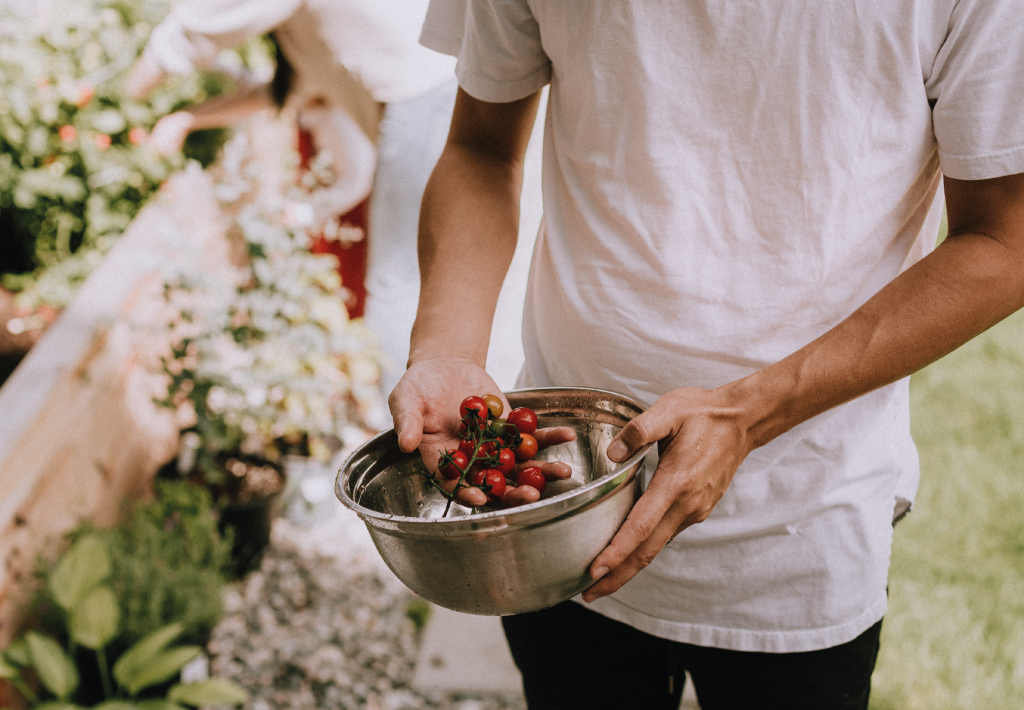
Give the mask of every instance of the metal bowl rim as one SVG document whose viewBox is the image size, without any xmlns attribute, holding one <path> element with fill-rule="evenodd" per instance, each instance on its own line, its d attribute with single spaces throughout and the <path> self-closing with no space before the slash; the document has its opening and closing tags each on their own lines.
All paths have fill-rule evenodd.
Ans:
<svg viewBox="0 0 1024 710">
<path fill-rule="evenodd" d="M 343 462 L 336 477 L 335 488 L 336 497 L 347 507 L 355 512 L 364 520 L 368 518 L 388 523 L 414 526 L 451 527 L 461 524 L 476 527 L 481 523 L 491 523 L 494 528 L 501 518 L 513 518 L 530 517 L 530 513 L 547 508 L 551 509 L 552 514 L 565 514 L 573 509 L 572 505 L 563 507 L 554 504 L 571 502 L 580 497 L 579 505 L 584 505 L 598 499 L 588 499 L 587 494 L 641 463 L 652 447 L 653 443 L 644 446 L 610 472 L 580 487 L 543 500 L 509 509 L 449 518 L 422 518 L 410 516 L 400 516 L 378 512 L 356 503 L 347 493 L 342 479 L 351 462 L 382 445 L 386 439 L 397 438 L 393 428 L 376 435 L 362 444 Z M 631 397 L 603 389 L 576 387 L 548 387 L 512 390 L 502 393 L 507 397 L 511 395 L 545 393 L 584 392 L 615 399 L 636 407 L 641 413 L 646 409 L 642 404 Z M 531 521 L 530 525 L 534 525 L 541 521 Z M 618 485 L 610 492 L 619 490 Z M 513 521 L 506 521 L 510 526 Z"/>
</svg>

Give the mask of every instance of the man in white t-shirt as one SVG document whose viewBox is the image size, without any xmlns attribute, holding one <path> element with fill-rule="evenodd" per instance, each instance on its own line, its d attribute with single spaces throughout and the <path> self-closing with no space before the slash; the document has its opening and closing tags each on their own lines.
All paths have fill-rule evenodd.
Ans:
<svg viewBox="0 0 1024 710">
<path fill-rule="evenodd" d="M 483 370 L 495 300 L 514 246 L 522 157 L 541 87 L 550 83 L 544 158 L 545 217 L 535 252 L 525 313 L 523 386 L 588 386 L 623 392 L 650 405 L 608 448 L 608 457 L 620 461 L 646 442 L 659 441 L 659 466 L 625 524 L 590 569 L 596 583 L 574 603 L 504 621 L 531 708 L 674 707 L 687 669 L 704 708 L 866 708 L 886 593 L 893 516 L 914 498 L 919 465 L 909 430 L 908 376 L 1024 305 L 1024 7 L 1014 0 L 871 0 L 855 3 L 652 0 L 648 2 L 525 0 L 433 0 L 420 41 L 457 57 L 460 89 L 447 146 L 426 190 L 420 222 L 421 293 L 408 370 L 389 400 L 403 450 L 421 449 L 428 461 L 455 437 L 459 399 L 495 388 Z M 950 236 L 932 252 L 945 202 Z"/>
</svg>

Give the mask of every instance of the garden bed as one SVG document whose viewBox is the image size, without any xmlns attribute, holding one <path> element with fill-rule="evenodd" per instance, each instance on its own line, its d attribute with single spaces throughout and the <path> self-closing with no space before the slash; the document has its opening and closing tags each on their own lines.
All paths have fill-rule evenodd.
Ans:
<svg viewBox="0 0 1024 710">
<path fill-rule="evenodd" d="M 206 267 L 228 262 L 223 237 L 226 224 L 212 195 L 209 178 L 198 170 L 177 174 L 166 187 L 162 196 L 143 210 L 67 308 L 47 330 L 0 390 L 0 491 L 0 559 L 0 646 L 10 640 L 19 608 L 13 589 L 29 574 L 37 556 L 82 518 L 110 524 L 119 516 L 123 499 L 139 496 L 158 466 L 172 456 L 177 434 L 172 416 L 152 403 L 156 384 L 147 360 L 165 346 L 160 333 L 137 327 L 160 309 L 164 269 Z"/>
</svg>

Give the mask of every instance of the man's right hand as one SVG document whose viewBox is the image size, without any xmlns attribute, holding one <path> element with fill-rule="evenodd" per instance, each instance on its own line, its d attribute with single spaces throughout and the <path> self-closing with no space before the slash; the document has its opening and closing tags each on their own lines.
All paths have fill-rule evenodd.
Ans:
<svg viewBox="0 0 1024 710">
<path fill-rule="evenodd" d="M 407 371 L 388 399 L 400 448 L 408 453 L 418 449 L 428 470 L 436 472 L 440 452 L 457 447 L 459 442 L 459 405 L 466 396 L 493 393 L 501 397 L 508 412 L 509 406 L 500 389 L 486 371 L 469 358 L 442 357 L 416 362 Z M 536 437 L 541 448 L 575 440 L 575 431 L 568 427 L 554 427 L 537 430 Z M 548 480 L 569 478 L 572 472 L 568 465 L 560 462 L 525 462 L 519 466 L 538 465 Z M 486 504 L 486 495 L 478 488 L 466 487 L 459 490 L 458 500 L 471 508 Z M 528 496 L 530 489 L 515 489 L 509 491 L 504 500 L 506 507 L 533 502 L 537 498 Z"/>
</svg>

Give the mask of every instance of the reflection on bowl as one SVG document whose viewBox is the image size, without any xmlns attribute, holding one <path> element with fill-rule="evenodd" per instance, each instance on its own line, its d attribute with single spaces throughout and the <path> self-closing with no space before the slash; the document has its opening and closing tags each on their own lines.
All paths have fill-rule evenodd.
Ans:
<svg viewBox="0 0 1024 710">
<path fill-rule="evenodd" d="M 418 453 L 402 454 L 393 430 L 380 434 L 355 451 L 342 467 L 335 484 L 340 501 L 360 515 L 385 562 L 408 587 L 427 600 L 452 610 L 483 615 L 507 615 L 542 609 L 573 597 L 592 583 L 586 569 L 620 527 L 639 494 L 638 477 L 648 446 L 623 463 L 615 464 L 604 455 L 608 444 L 625 423 L 644 410 L 636 401 L 607 391 L 575 388 L 546 388 L 505 393 L 512 407 L 527 406 L 537 412 L 541 427 L 570 426 L 577 432 L 576 440 L 540 451 L 538 459 L 566 461 L 574 470 L 571 479 L 550 483 L 541 501 L 516 508 L 474 514 L 455 503 L 447 517 L 441 517 L 448 501 L 429 482 L 428 473 Z"/>
</svg>

